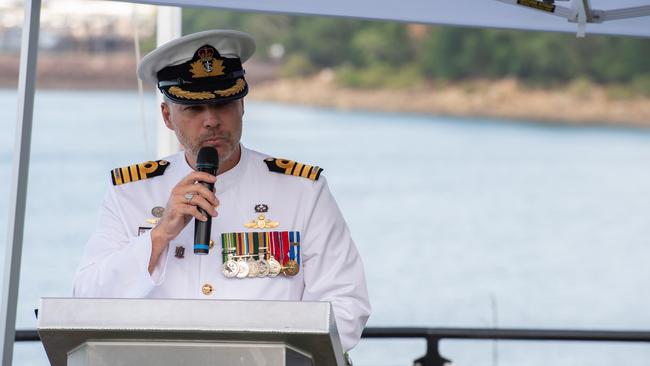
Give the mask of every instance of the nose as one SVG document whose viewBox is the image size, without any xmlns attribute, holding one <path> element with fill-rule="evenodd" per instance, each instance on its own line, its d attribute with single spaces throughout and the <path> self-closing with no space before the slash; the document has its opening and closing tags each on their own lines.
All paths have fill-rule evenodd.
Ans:
<svg viewBox="0 0 650 366">
<path fill-rule="evenodd" d="M 221 122 L 220 115 L 217 109 L 208 107 L 209 108 L 206 108 L 203 114 L 203 126 L 206 128 L 214 128 L 218 126 L 219 126 L 220 122 Z"/>
</svg>

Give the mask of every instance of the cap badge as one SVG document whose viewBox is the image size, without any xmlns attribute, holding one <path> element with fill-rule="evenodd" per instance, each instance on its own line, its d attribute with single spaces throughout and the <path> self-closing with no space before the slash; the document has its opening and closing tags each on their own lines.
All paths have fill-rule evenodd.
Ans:
<svg viewBox="0 0 650 366">
<path fill-rule="evenodd" d="M 224 74 L 223 60 L 214 58 L 214 54 L 217 50 L 211 46 L 202 46 L 197 52 L 198 60 L 190 64 L 190 71 L 193 75 L 192 78 L 197 78 L 219 76 Z"/>
</svg>

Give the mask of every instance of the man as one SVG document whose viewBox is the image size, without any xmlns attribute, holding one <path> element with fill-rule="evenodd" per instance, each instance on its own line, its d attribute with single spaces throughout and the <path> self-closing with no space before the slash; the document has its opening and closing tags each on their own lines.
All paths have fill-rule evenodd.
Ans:
<svg viewBox="0 0 650 366">
<path fill-rule="evenodd" d="M 165 97 L 161 110 L 166 126 L 174 132 L 185 151 L 163 159 L 115 169 L 111 173 L 113 183 L 102 204 L 96 229 L 88 242 L 75 278 L 74 295 L 82 297 L 129 297 L 331 301 L 343 347 L 347 351 L 356 345 L 369 315 L 370 308 L 362 263 L 343 218 L 318 167 L 270 157 L 243 147 L 240 143 L 245 95 L 249 92 L 242 65 L 254 52 L 255 44 L 250 36 L 241 32 L 217 30 L 197 33 L 169 42 L 147 55 L 138 66 L 138 74 L 144 81 L 155 83 Z M 207 221 L 207 215 L 212 216 L 210 249 L 208 255 L 194 255 L 192 251 L 194 226 L 193 220 Z M 215 147 L 219 157 L 218 177 L 195 170 L 198 150 L 206 146 Z M 215 192 L 211 191 L 198 182 L 215 183 Z"/>
</svg>

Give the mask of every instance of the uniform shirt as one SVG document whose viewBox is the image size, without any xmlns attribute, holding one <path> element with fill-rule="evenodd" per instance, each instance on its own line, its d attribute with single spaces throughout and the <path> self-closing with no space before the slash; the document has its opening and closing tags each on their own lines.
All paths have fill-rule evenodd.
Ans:
<svg viewBox="0 0 650 366">
<path fill-rule="evenodd" d="M 267 156 L 242 147 L 240 161 L 235 167 L 217 177 L 215 191 L 220 203 L 217 217 L 212 219 L 211 236 L 215 244 L 208 255 L 193 255 L 194 225 L 193 219 L 175 239 L 171 240 L 167 251 L 162 254 L 152 274 L 148 270 L 152 246 L 150 232 L 152 215 L 151 211 L 155 206 L 165 207 L 172 189 L 180 180 L 192 171 L 182 152 L 166 158 L 169 164 L 163 175 L 111 187 L 105 197 L 100 210 L 97 226 L 86 246 L 74 283 L 74 296 L 83 297 L 146 298 L 184 298 L 328 301 L 332 303 L 343 350 L 349 350 L 357 344 L 370 313 L 370 307 L 362 262 L 348 228 L 323 176 L 316 181 L 270 171 L 264 161 Z M 222 272 L 221 233 L 262 231 L 258 229 L 247 229 L 244 225 L 257 217 L 254 207 L 258 204 L 267 204 L 266 218 L 279 223 L 272 231 L 300 231 L 301 268 L 298 275 L 257 278 L 226 278 Z M 175 250 L 179 245 L 185 248 L 184 258 L 175 257 Z M 205 284 L 212 285 L 213 291 L 207 295 L 201 290 Z"/>
</svg>

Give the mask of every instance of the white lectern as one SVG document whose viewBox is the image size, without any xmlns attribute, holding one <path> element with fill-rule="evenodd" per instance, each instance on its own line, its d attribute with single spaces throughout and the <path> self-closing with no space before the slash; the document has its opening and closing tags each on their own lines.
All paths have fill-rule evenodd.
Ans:
<svg viewBox="0 0 650 366">
<path fill-rule="evenodd" d="M 232 301 L 174 299 L 104 299 L 82 298 L 42 298 L 39 311 L 38 331 L 51 364 L 55 366 L 153 365 L 158 366 L 184 365 L 201 366 L 249 366 L 298 366 L 345 365 L 344 358 L 331 305 L 326 302 Z"/>
</svg>

